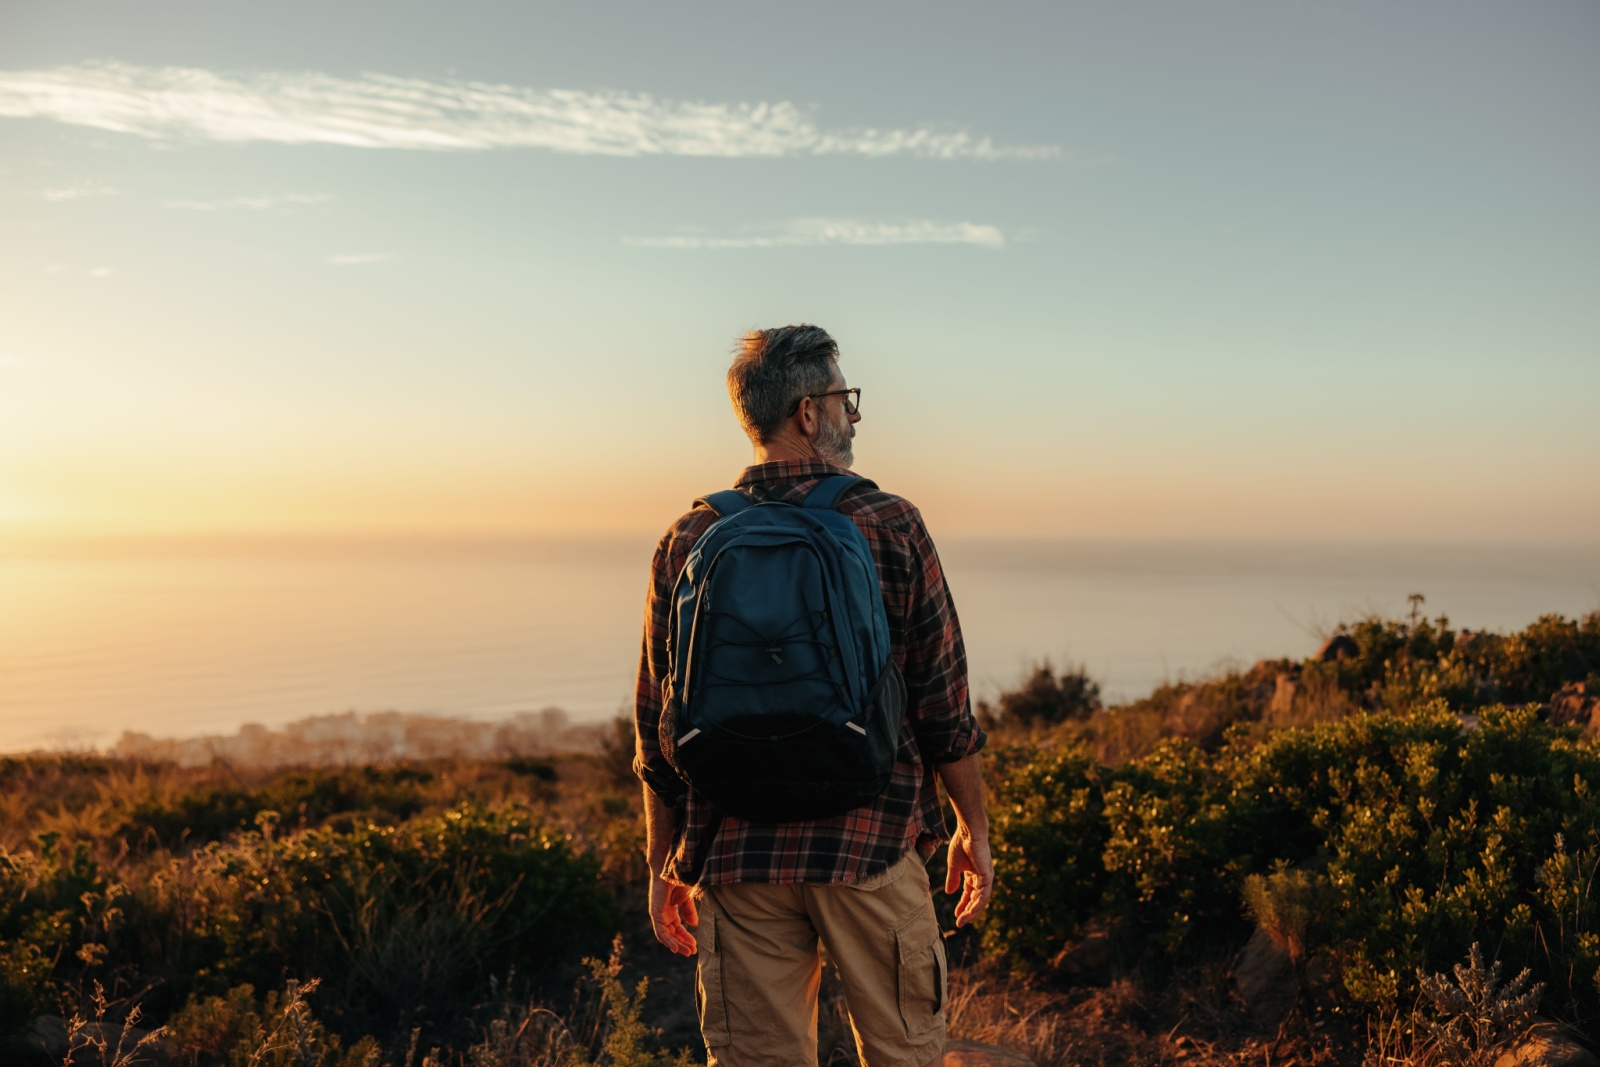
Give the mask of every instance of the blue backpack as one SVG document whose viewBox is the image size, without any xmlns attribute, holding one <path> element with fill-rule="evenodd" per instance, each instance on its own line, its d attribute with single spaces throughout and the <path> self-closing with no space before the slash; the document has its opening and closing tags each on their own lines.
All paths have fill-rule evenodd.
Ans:
<svg viewBox="0 0 1600 1067">
<path fill-rule="evenodd" d="M 906 702 L 904 682 L 890 655 L 890 638 L 876 566 L 864 534 L 834 507 L 844 491 L 866 479 L 840 475 L 822 478 L 801 503 L 751 499 L 732 489 L 700 499 L 720 517 L 697 541 L 675 587 L 668 632 L 669 686 L 660 728 L 661 749 L 678 774 L 721 813 L 760 822 L 824 818 L 851 810 L 877 797 L 889 783 Z"/>
</svg>

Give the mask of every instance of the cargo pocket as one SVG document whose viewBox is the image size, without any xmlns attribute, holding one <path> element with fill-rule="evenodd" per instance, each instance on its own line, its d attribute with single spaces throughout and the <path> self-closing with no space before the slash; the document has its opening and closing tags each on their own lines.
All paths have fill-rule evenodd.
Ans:
<svg viewBox="0 0 1600 1067">
<path fill-rule="evenodd" d="M 717 942 L 717 916 L 709 902 L 702 901 L 700 908 L 700 924 L 695 931 L 697 943 L 697 979 L 695 992 L 696 1006 L 703 1039 L 707 1047 L 722 1047 L 730 1043 L 722 974 L 722 959 Z"/>
<path fill-rule="evenodd" d="M 946 992 L 946 957 L 936 918 L 930 906 L 896 930 L 898 964 L 899 1008 L 908 1038 L 916 1038 L 932 1030 L 941 1021 Z"/>
</svg>

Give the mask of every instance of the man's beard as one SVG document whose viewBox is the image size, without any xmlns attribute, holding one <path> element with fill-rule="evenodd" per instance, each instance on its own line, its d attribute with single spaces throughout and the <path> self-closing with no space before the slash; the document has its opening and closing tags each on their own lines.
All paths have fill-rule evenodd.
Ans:
<svg viewBox="0 0 1600 1067">
<path fill-rule="evenodd" d="M 853 462 L 853 453 L 851 441 L 854 429 L 846 422 L 842 424 L 831 420 L 823 420 L 813 446 L 821 458 L 830 463 L 847 468 L 851 467 Z"/>
</svg>

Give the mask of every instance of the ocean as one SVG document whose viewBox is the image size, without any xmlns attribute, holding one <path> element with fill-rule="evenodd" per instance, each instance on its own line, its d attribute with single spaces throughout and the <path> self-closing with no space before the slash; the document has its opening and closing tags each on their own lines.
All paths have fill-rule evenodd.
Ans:
<svg viewBox="0 0 1600 1067">
<path fill-rule="evenodd" d="M 391 710 L 485 720 L 557 706 L 578 722 L 612 716 L 631 700 L 651 540 L 423 541 L 246 540 L 132 541 L 0 547 L 0 751 L 106 746 L 127 729 L 166 738 L 232 733 L 247 722 L 273 726 L 319 714 Z M 1573 616 L 1600 609 L 1600 546 L 1518 546 L 950 540 L 940 549 L 967 640 L 974 698 L 992 697 L 1040 660 L 1084 665 L 1112 702 L 1142 696 L 1159 684 L 1269 657 L 1309 655 L 1335 624 L 1371 613 L 1405 616 L 1413 592 L 1425 596 L 1422 611 L 1474 630 L 1510 630 L 1550 612 Z"/>
</svg>

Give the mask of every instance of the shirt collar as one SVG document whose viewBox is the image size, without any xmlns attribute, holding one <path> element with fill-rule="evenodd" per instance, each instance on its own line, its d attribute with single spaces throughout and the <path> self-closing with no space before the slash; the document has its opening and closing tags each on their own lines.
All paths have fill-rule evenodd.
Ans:
<svg viewBox="0 0 1600 1067">
<path fill-rule="evenodd" d="M 775 461 L 748 466 L 735 483 L 735 488 L 748 488 L 755 485 L 770 485 L 784 482 L 799 481 L 831 475 L 852 475 L 851 470 L 817 459 L 800 459 Z"/>
</svg>

